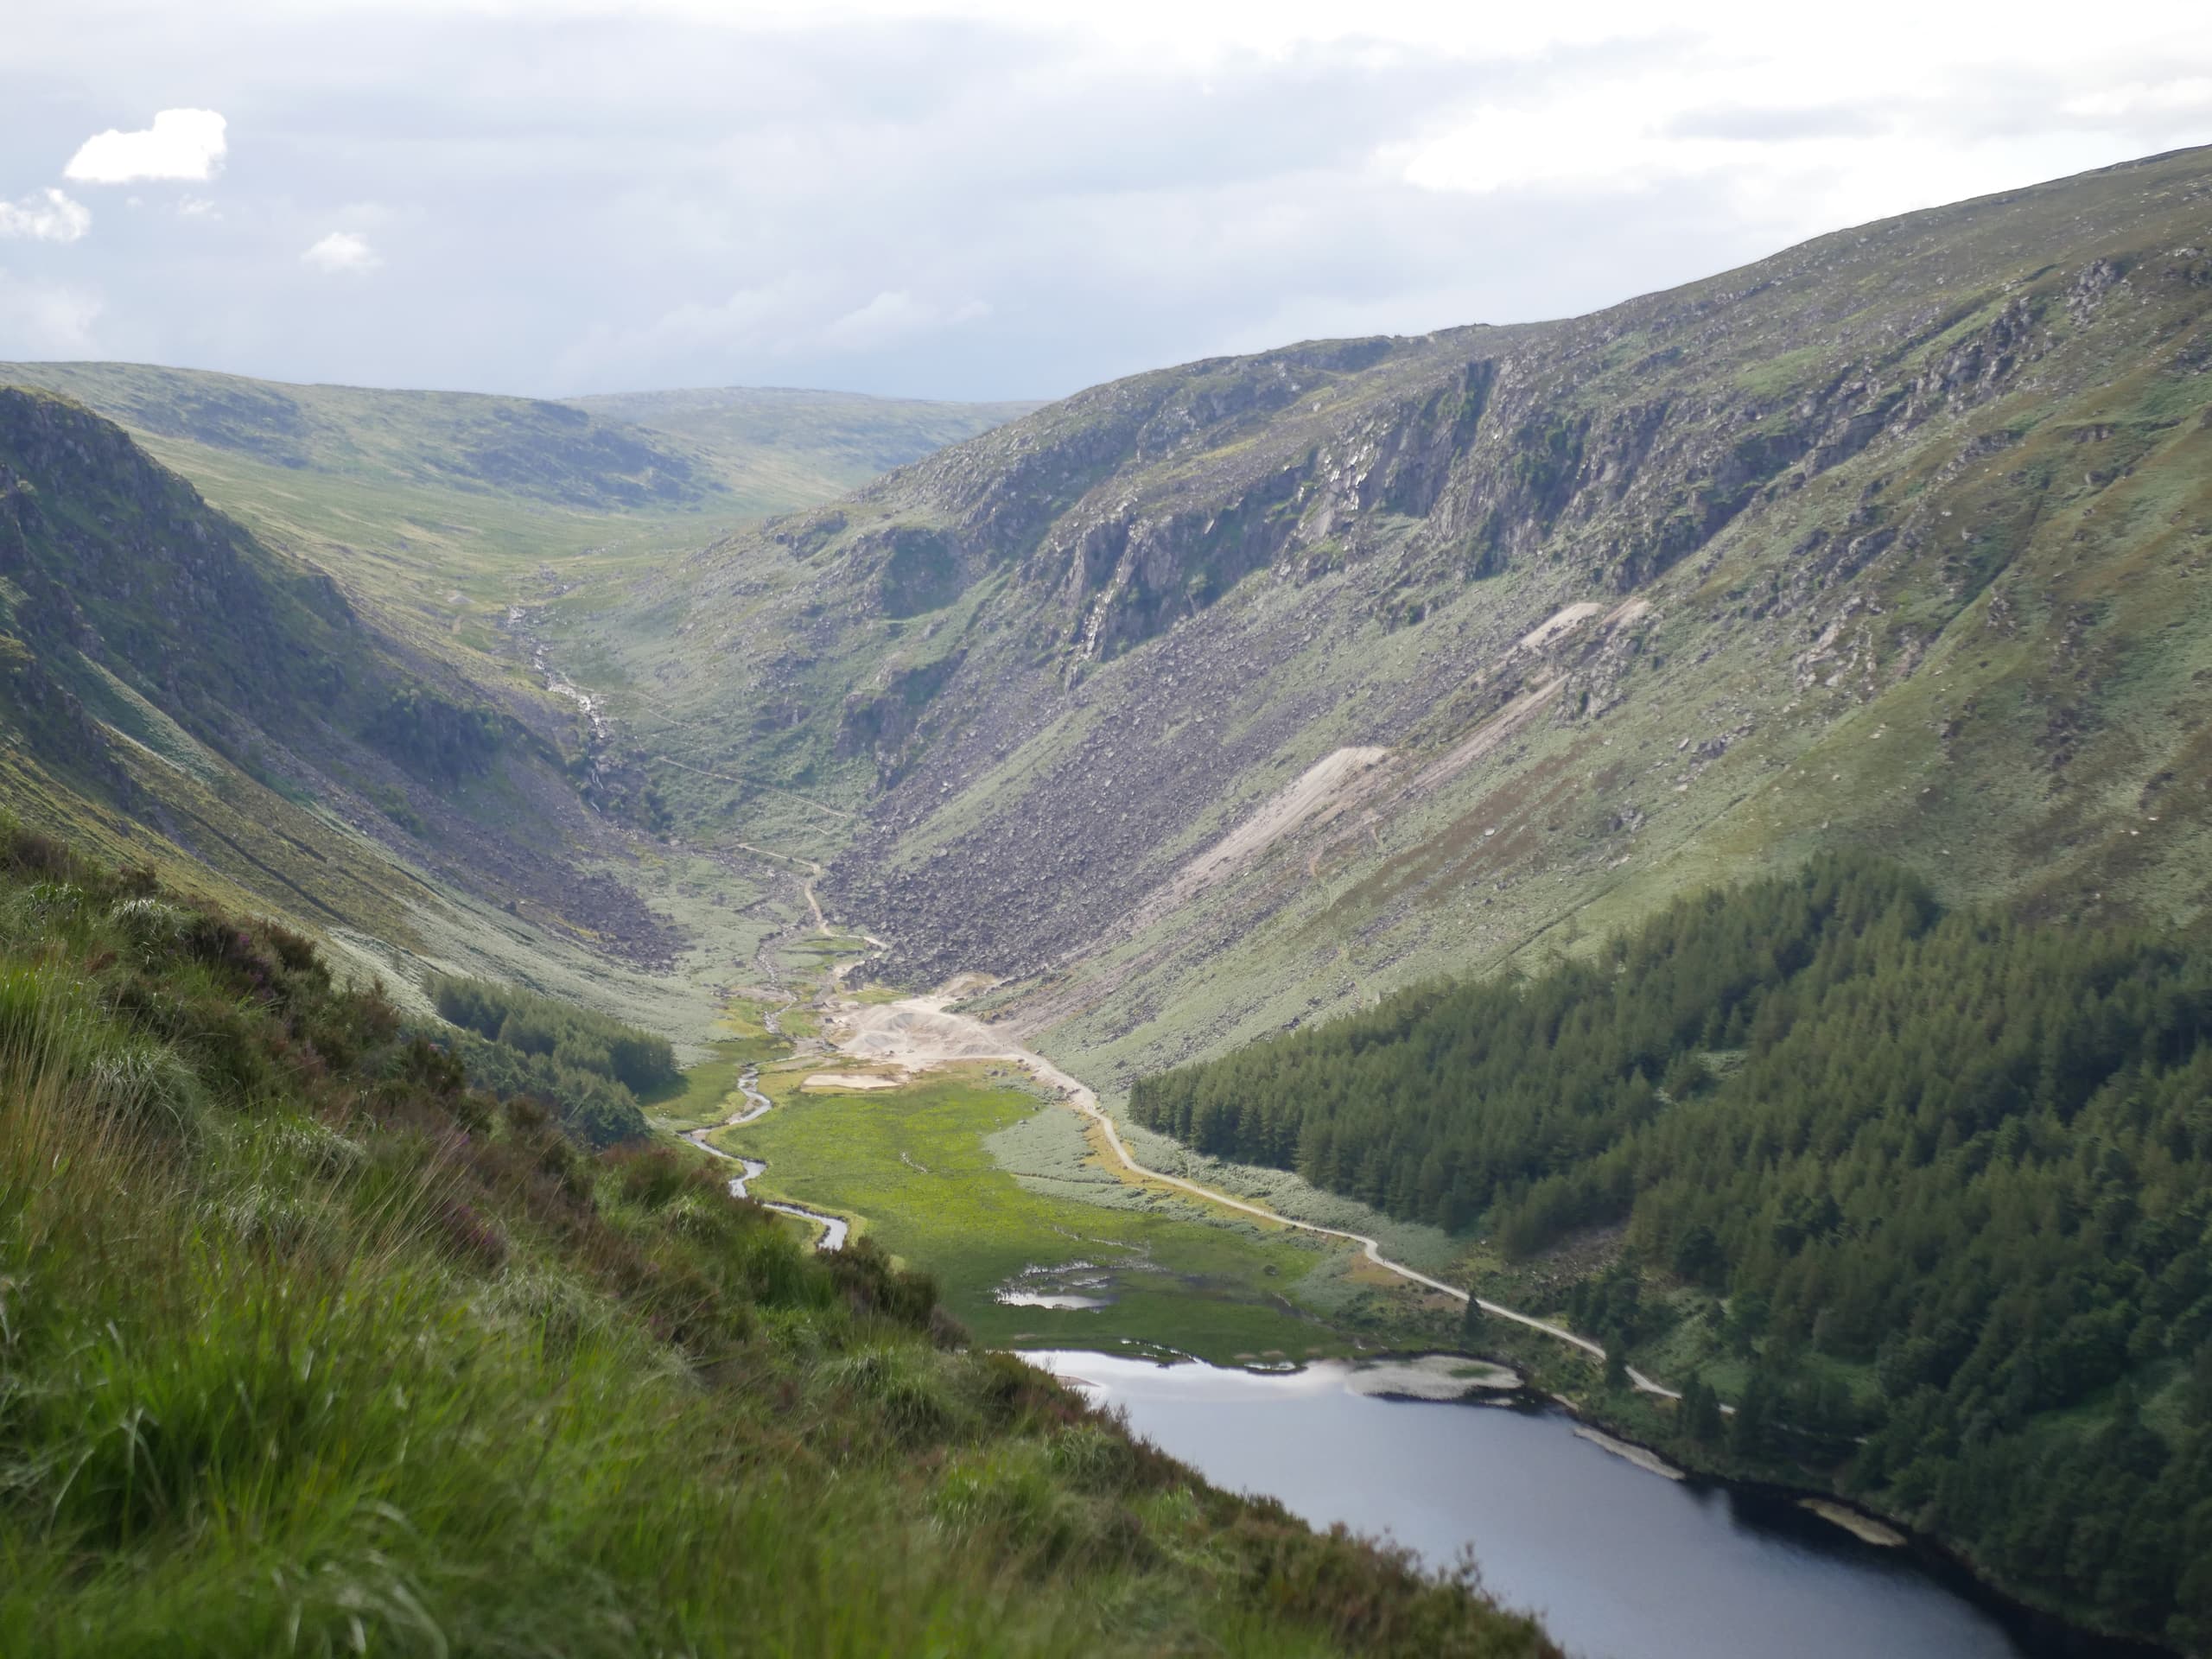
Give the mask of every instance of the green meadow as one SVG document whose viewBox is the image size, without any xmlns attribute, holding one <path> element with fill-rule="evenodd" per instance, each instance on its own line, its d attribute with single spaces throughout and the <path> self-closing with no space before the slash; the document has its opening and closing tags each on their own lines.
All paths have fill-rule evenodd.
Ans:
<svg viewBox="0 0 2212 1659">
<path fill-rule="evenodd" d="M 967 1065 L 891 1090 L 804 1090 L 803 1079 L 837 1063 L 816 1058 L 764 1073 L 761 1085 L 779 1108 L 759 1122 L 712 1136 L 714 1145 L 769 1163 L 754 1192 L 855 1217 L 859 1232 L 936 1278 L 943 1302 L 984 1345 L 1142 1347 L 1224 1361 L 1343 1353 L 1351 1344 L 1319 1310 L 1338 1302 L 1353 1252 L 1337 1243 L 1202 1206 L 1159 1188 L 1123 1181 L 1099 1164 L 1084 1141 L 1080 1118 L 999 1068 Z M 1001 1305 L 996 1295 L 1009 1287 L 1110 1298 L 1103 1308 L 1069 1309 Z"/>
</svg>

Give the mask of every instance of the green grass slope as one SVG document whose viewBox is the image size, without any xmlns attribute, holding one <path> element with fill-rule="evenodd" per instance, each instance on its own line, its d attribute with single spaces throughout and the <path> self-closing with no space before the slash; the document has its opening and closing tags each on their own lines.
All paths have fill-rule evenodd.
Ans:
<svg viewBox="0 0 2212 1659">
<path fill-rule="evenodd" d="M 668 444 L 623 421 L 601 418 L 568 404 L 480 394 L 285 385 L 208 372 L 125 363 L 0 363 L 0 382 L 41 386 L 80 401 L 137 433 L 247 457 L 289 472 L 350 478 L 378 484 L 498 494 L 556 506 L 601 511 L 697 508 L 719 489 L 718 480 L 683 446 Z"/>
<path fill-rule="evenodd" d="M 0 1646 L 54 1655 L 1158 1653 L 1553 1655 L 1535 1627 L 1389 1554 L 1209 1489 L 1019 1362 L 969 1350 L 920 1279 L 864 1245 L 823 1258 L 696 1163 L 658 1150 L 584 1156 L 532 1107 L 466 1090 L 458 1066 L 375 996 L 339 990 L 303 938 L 228 918 L 0 824 Z"/>
<path fill-rule="evenodd" d="M 751 518 L 810 506 L 1033 405 L 956 404 L 798 391 L 651 392 L 559 402 L 484 395 L 280 384 L 202 371 L 110 363 L 0 364 L 0 382 L 54 391 L 105 415 L 270 546 L 326 572 L 414 650 L 449 661 L 469 677 L 542 689 L 517 617 L 582 586 L 596 591 L 694 550 Z"/>
<path fill-rule="evenodd" d="M 889 1090 L 810 1092 L 798 1086 L 818 1060 L 763 1077 L 778 1109 L 756 1122 L 716 1135 L 715 1146 L 767 1162 L 753 1191 L 860 1217 L 867 1236 L 900 1259 L 927 1266 L 948 1307 L 980 1340 L 996 1346 L 1140 1350 L 1224 1363 L 1350 1352 L 1346 1322 L 1321 1317 L 1351 1262 L 1349 1249 L 1118 1180 L 1098 1165 L 1071 1109 L 969 1069 Z M 1001 1294 L 1061 1291 L 1071 1283 L 1108 1306 L 1070 1309 L 1001 1302 Z M 1387 1334 L 1402 1341 L 1433 1340 L 1436 1333 L 1406 1323 Z"/>
<path fill-rule="evenodd" d="M 845 842 L 823 893 L 895 945 L 888 969 L 918 982 L 969 967 L 1015 976 L 1000 1003 L 1110 1095 L 1138 1071 L 1227 1046 L 1428 975 L 1562 953 L 1718 874 L 1789 866 L 1823 844 L 1880 842 L 1927 870 L 1947 900 L 1998 899 L 2050 916 L 2193 927 L 2206 914 L 2212 795 L 2201 786 L 2212 636 L 2212 159 L 2198 149 L 1858 228 L 1694 285 L 1565 322 L 1315 345 L 1158 372 L 1089 391 L 901 470 L 838 504 L 736 535 L 592 625 L 607 686 L 680 822 L 796 831 L 795 793 L 864 820 L 815 819 L 817 847 Z M 1375 765 L 1323 775 L 1302 805 L 1289 786 L 1343 748 L 1384 750 Z"/>
<path fill-rule="evenodd" d="M 679 935 L 649 890 L 689 876 L 681 854 L 644 861 L 632 823 L 650 820 L 650 806 L 592 758 L 590 728 L 573 704 L 512 679 L 486 683 L 385 629 L 327 575 L 273 549 L 208 504 L 112 424 L 63 397 L 0 388 L 0 775 L 15 812 L 115 860 L 156 867 L 170 880 L 310 930 L 369 971 L 414 981 L 428 968 L 485 973 L 570 992 L 588 984 L 612 1003 L 658 1001 L 669 1032 L 712 1019 L 699 990 L 668 981 L 670 966 L 734 953 L 723 937 L 750 925 L 713 915 Z"/>
</svg>

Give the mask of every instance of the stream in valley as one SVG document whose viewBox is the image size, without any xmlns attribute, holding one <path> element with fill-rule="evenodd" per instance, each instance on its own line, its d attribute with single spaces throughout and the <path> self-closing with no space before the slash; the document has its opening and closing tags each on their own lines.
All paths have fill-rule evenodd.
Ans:
<svg viewBox="0 0 2212 1659">
<path fill-rule="evenodd" d="M 1959 1573 L 1911 1552 L 1866 1543 L 1782 1497 L 1655 1475 L 1575 1434 L 1576 1421 L 1559 1408 L 1515 1408 L 1379 1397 L 1347 1388 L 1350 1367 L 1337 1361 L 1279 1376 L 1077 1351 L 1024 1355 L 1127 1414 L 1131 1428 L 1224 1488 L 1275 1497 L 1308 1522 L 1389 1536 L 1441 1568 L 1471 1548 L 1489 1591 L 1506 1605 L 1535 1611 L 1568 1652 L 1595 1659 L 2106 1659 L 2138 1650 L 2078 1636 L 2005 1608 Z"/>
<path fill-rule="evenodd" d="M 739 1078 L 738 1088 L 747 1103 L 742 1109 L 717 1124 L 683 1132 L 681 1138 L 717 1159 L 738 1165 L 741 1173 L 728 1180 L 728 1188 L 733 1198 L 751 1198 L 766 1208 L 822 1228 L 815 1246 L 821 1251 L 842 1250 L 849 1238 L 849 1224 L 845 1218 L 789 1203 L 760 1198 L 747 1192 L 750 1182 L 762 1174 L 768 1166 L 761 1160 L 730 1153 L 711 1144 L 706 1137 L 719 1129 L 741 1126 L 757 1120 L 772 1109 L 773 1102 L 758 1090 L 758 1067 L 748 1066 Z"/>
</svg>

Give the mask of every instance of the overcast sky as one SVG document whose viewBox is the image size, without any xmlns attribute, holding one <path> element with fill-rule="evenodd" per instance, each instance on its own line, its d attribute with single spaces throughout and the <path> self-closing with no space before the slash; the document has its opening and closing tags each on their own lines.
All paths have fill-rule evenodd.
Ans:
<svg viewBox="0 0 2212 1659">
<path fill-rule="evenodd" d="M 2203 2 L 2070 5 L 1514 3 L 1119 3 L 603 4 L 500 0 L 470 6 L 75 0 L 13 5 L 0 35 L 0 357 L 108 358 L 219 368 L 271 378 L 539 393 L 762 383 L 945 397 L 1049 397 L 1149 366 L 1300 339 L 1569 315 L 1741 263 L 1827 228 L 2212 139 L 2212 29 Z"/>
</svg>

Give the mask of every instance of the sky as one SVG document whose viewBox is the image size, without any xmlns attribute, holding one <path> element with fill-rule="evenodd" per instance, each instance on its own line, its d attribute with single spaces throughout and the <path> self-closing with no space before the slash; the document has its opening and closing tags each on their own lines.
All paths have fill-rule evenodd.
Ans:
<svg viewBox="0 0 2212 1659">
<path fill-rule="evenodd" d="M 1140 369 L 1309 339 L 1568 315 L 1738 264 L 1829 229 L 2212 139 L 2212 25 L 2202 0 L 2104 5 L 1597 3 L 1071 3 L 493 0 L 470 4 L 76 0 L 14 6 L 0 35 L 0 358 L 152 361 L 285 379 L 560 395 L 677 386 L 776 384 L 944 398 L 1051 397 Z"/>
</svg>

